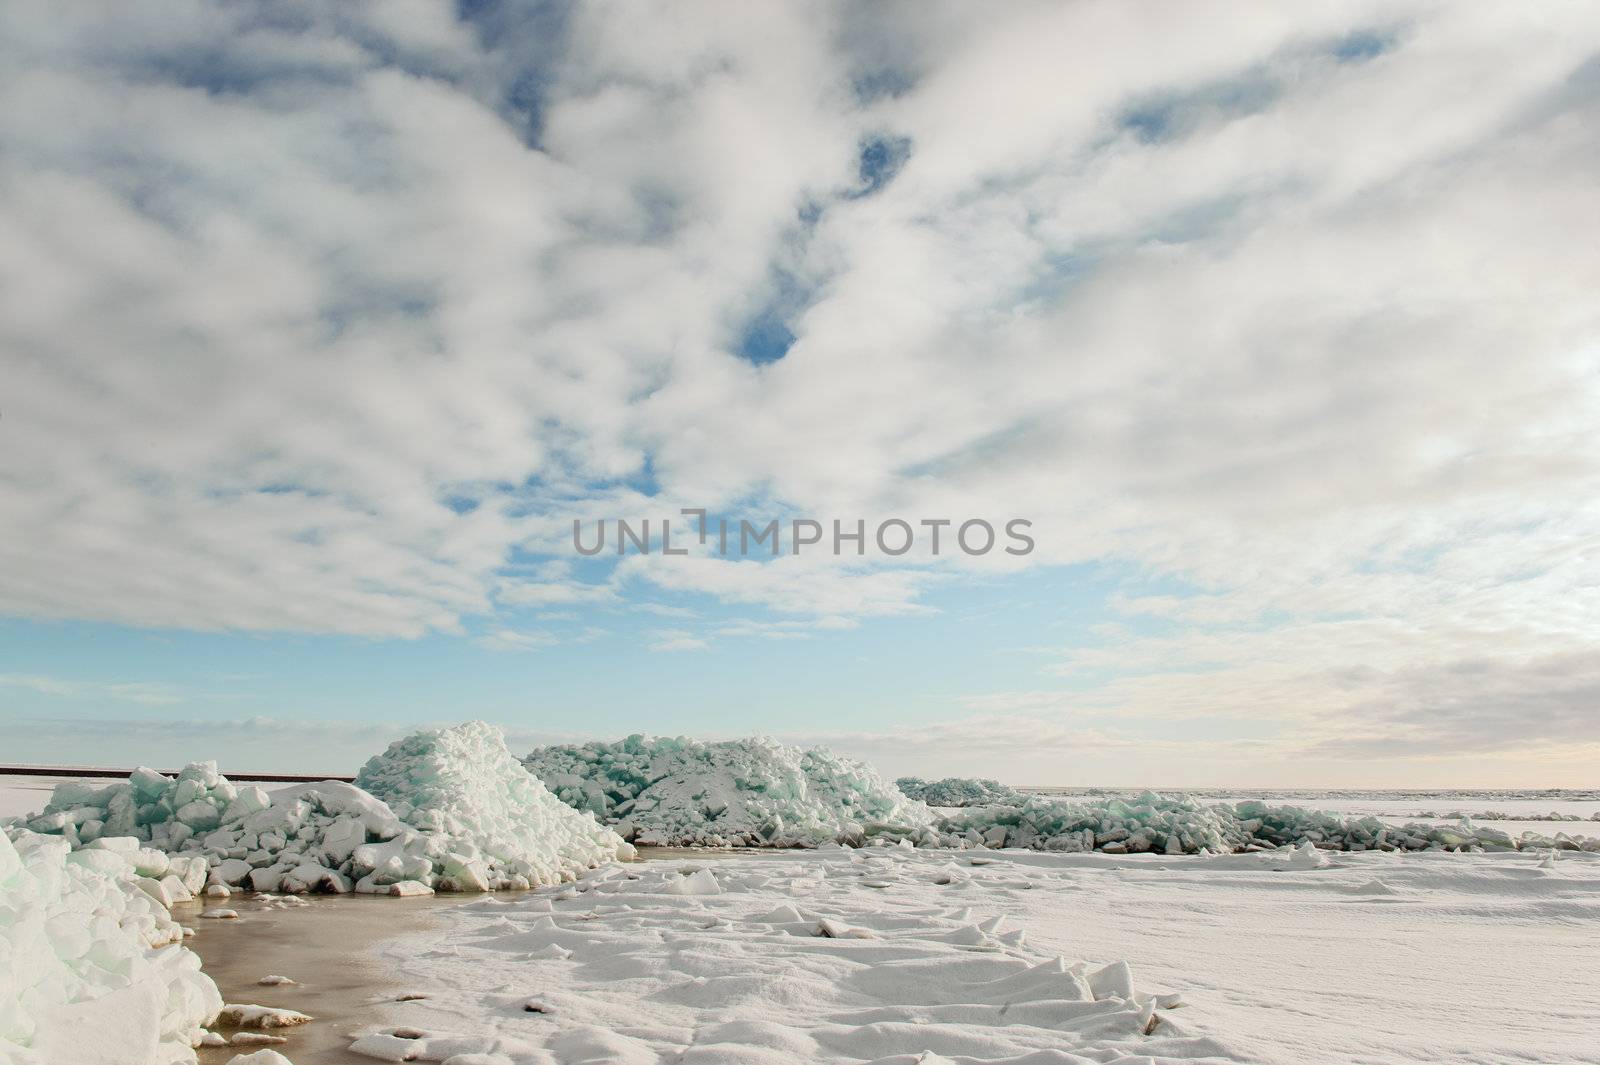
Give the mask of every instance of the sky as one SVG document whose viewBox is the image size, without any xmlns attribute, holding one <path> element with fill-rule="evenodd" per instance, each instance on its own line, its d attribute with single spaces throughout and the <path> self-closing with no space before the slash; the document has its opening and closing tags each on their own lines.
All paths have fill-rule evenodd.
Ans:
<svg viewBox="0 0 1600 1065">
<path fill-rule="evenodd" d="M 1321 1 L 1231 5 L 1226 16 L 1186 3 L 919 3 L 93 2 L 0 6 L 0 761 L 161 766 L 214 757 L 227 770 L 350 771 L 405 731 L 481 717 L 503 726 L 513 747 L 642 733 L 822 742 L 894 773 L 991 775 L 1013 784 L 1209 786 L 1594 786 L 1600 750 L 1600 6 Z M 699 543 L 683 510 L 785 529 L 778 556 Z M 867 529 L 865 550 L 791 549 L 795 519 Z M 616 521 L 672 523 L 677 553 L 614 553 Z M 971 555 L 948 540 L 968 520 L 1002 529 L 995 549 Z M 897 518 L 914 534 L 904 554 L 879 549 L 872 531 Z M 574 524 L 613 535 L 595 556 L 574 549 Z M 953 521 L 935 555 L 923 521 Z"/>
</svg>

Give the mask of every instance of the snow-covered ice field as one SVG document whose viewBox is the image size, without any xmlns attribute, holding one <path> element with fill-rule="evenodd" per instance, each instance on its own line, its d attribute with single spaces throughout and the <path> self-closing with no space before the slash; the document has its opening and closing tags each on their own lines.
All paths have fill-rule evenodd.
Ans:
<svg viewBox="0 0 1600 1065">
<path fill-rule="evenodd" d="M 1157 855 L 883 846 L 658 853 L 649 861 L 588 868 L 591 856 L 540 879 L 548 887 L 431 906 L 423 928 L 399 909 L 388 939 L 354 949 L 420 997 L 377 1007 L 381 1025 L 358 1032 L 351 1051 L 367 1059 L 493 1065 L 599 1062 L 729 1065 L 801 1061 L 1061 1065 L 1076 1063 L 1242 1062 L 1358 1065 L 1600 1062 L 1600 853 L 1529 848 L 1485 853 L 1336 851 L 1304 847 L 1231 854 Z M 416 814 L 432 828 L 414 842 L 466 847 L 469 827 L 511 814 L 498 790 L 484 791 L 483 751 L 498 751 L 504 776 L 521 782 L 525 771 L 478 725 L 391 747 L 432 752 L 453 735 L 475 742 L 449 758 L 406 760 L 400 810 L 442 780 L 460 815 Z M 1460 810 L 1510 829 L 1532 815 L 1585 816 L 1596 797 L 1503 792 L 1267 796 L 1400 822 Z M 39 811 L 59 779 L 0 777 L 0 817 Z M 1600 836 L 1595 821 L 1527 821 L 1541 835 Z M 313 818 L 294 837 L 326 849 L 332 828 Z M 552 818 L 588 819 L 546 795 L 531 807 Z M 332 1050 L 350 1026 L 329 1019 L 319 1054 Z M 1202 792 L 1204 802 L 1253 797 Z M 561 835 L 541 830 L 528 847 Z M 187 876 L 197 858 L 177 856 Z"/>
<path fill-rule="evenodd" d="M 768 1063 L 802 1061 L 1046 1062 L 1493 1063 L 1600 1062 L 1600 962 L 1600 855 L 1335 854 L 1325 866 L 1275 855 L 1179 857 L 950 852 L 871 848 L 652 861 L 598 870 L 569 887 L 473 901 L 443 912 L 435 930 L 391 940 L 380 949 L 426 998 L 390 1007 L 397 1026 L 369 1034 L 354 1046 L 377 1060 L 447 1061 L 487 1065 L 598 1062 Z M 1131 987 L 1116 963 L 1131 963 Z"/>
</svg>

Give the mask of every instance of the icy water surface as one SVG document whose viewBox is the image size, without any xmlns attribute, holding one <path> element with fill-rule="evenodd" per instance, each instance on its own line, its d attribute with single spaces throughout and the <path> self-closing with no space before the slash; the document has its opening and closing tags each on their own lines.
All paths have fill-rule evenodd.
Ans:
<svg viewBox="0 0 1600 1065">
<path fill-rule="evenodd" d="M 350 1033 L 361 1027 L 392 1021 L 383 1011 L 412 989 L 402 974 L 376 956 L 375 949 L 390 938 L 427 931 L 436 924 L 441 911 L 481 899 L 478 895 L 446 894 L 406 898 L 310 895 L 300 904 L 277 899 L 259 900 L 247 895 L 176 906 L 173 915 L 198 933 L 185 943 L 202 957 L 204 969 L 218 985 L 225 1002 L 254 1004 L 296 1010 L 315 1017 L 311 1024 L 269 1032 L 289 1040 L 273 1047 L 299 1065 L 360 1065 L 373 1059 L 349 1052 Z M 750 857 L 750 851 L 640 847 L 641 861 Z M 235 1055 L 260 1048 L 225 1046 L 200 1049 L 200 1065 L 223 1065 Z M 238 911 L 239 919 L 201 919 L 200 913 L 215 906 Z M 260 986 L 258 980 L 269 975 L 287 976 L 298 984 Z M 525 893 L 501 891 L 495 896 L 506 900 Z M 233 1029 L 217 1028 L 223 1035 L 233 1035 Z"/>
<path fill-rule="evenodd" d="M 373 947 L 393 936 L 426 931 L 441 908 L 460 904 L 467 896 L 398 898 L 359 896 L 308 896 L 303 906 L 237 897 L 207 902 L 239 912 L 238 920 L 201 919 L 203 906 L 182 903 L 173 914 L 198 933 L 185 942 L 202 957 L 204 970 L 216 981 L 227 1004 L 247 1003 L 297 1010 L 315 1017 L 309 1025 L 271 1031 L 289 1041 L 273 1047 L 299 1065 L 355 1065 L 372 1060 L 349 1052 L 349 1033 L 359 1027 L 384 1021 L 383 1006 L 405 990 L 404 976 L 372 955 Z M 260 1048 L 224 1046 L 200 1050 L 201 1065 L 224 1065 L 232 1056 Z M 282 975 L 298 981 L 296 985 L 260 986 L 257 981 L 268 975 Z M 217 1028 L 224 1035 L 234 1034 L 232 1029 Z"/>
</svg>

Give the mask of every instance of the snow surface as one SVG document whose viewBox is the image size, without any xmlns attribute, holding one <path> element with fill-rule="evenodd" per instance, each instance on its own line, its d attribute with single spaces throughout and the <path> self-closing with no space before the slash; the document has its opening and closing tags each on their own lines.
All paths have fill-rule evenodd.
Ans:
<svg viewBox="0 0 1600 1065">
<path fill-rule="evenodd" d="M 656 862 L 604 869 L 563 890 L 463 907 L 445 916 L 445 930 L 407 938 L 389 948 L 431 991 L 402 1008 L 418 1022 L 361 1032 L 350 1049 L 379 1061 L 491 1061 L 499 1065 L 629 1063 L 927 1062 L 1154 1062 L 1235 1060 L 1225 1045 L 1197 1033 L 1175 995 L 1152 993 L 1121 963 L 1090 965 L 1031 948 L 1023 930 L 967 907 L 977 899 L 962 886 L 933 887 L 953 856 L 899 848 L 813 852 L 806 862 L 731 859 L 701 863 Z M 864 886 L 869 881 L 893 884 L 900 892 Z"/>
<path fill-rule="evenodd" d="M 67 839 L 12 829 L 0 833 L 0 1063 L 7 1065 L 161 1065 L 196 1061 L 193 1048 L 222 1005 L 215 983 L 200 971 L 200 959 L 182 945 L 184 933 L 163 904 L 189 894 L 177 876 L 167 871 L 163 854 L 161 871 L 145 877 L 154 852 L 140 850 L 138 839 L 107 837 L 74 853 Z"/>
<path fill-rule="evenodd" d="M 811 846 L 830 841 L 858 844 L 869 838 L 909 839 L 932 843 L 933 813 L 922 803 L 909 800 L 865 763 L 835 755 L 824 748 L 805 750 L 762 737 L 720 742 L 633 735 L 620 742 L 545 747 L 533 751 L 524 762 L 560 799 L 613 825 L 624 837 L 641 844 L 731 846 Z"/>
<path fill-rule="evenodd" d="M 1421 1062 L 1564 1065 L 1597 1061 L 1593 1019 L 1600 1016 L 1600 970 L 1592 958 L 1600 917 L 1600 858 L 1594 855 L 1327 853 L 1297 850 L 1207 857 L 890 849 L 793 851 L 607 868 L 562 888 L 475 902 L 435 915 L 433 928 L 388 942 L 381 952 L 426 997 L 384 1007 L 393 1024 L 359 1033 L 353 1049 L 374 1059 L 475 1064 L 848 1062 L 1073 1065 L 1257 1062 L 1263 1065 L 1414 1065 Z"/>
</svg>

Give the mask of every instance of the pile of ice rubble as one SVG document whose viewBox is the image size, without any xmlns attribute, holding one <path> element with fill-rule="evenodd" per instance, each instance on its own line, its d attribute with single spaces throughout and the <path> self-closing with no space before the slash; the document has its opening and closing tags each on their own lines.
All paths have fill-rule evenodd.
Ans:
<svg viewBox="0 0 1600 1065">
<path fill-rule="evenodd" d="M 215 983 L 201 971 L 199 957 L 181 945 L 185 933 L 162 904 L 172 894 L 200 890 L 206 874 L 203 859 L 170 861 L 165 854 L 141 848 L 136 838 L 104 836 L 74 851 L 68 840 L 13 828 L 0 833 L 0 1061 L 12 1065 L 112 1065 L 131 1062 L 159 1064 L 196 1061 L 194 1050 L 223 1006 Z"/>
<path fill-rule="evenodd" d="M 1252 802 L 1207 804 L 1188 797 L 1147 793 L 1139 797 L 1073 800 L 1023 795 L 993 781 L 954 778 L 929 784 L 907 777 L 913 796 L 886 783 L 871 767 L 820 748 L 805 750 L 763 738 L 708 743 L 681 738 L 651 738 L 635 735 L 621 742 L 546 747 L 533 751 L 524 762 L 559 798 L 613 826 L 624 838 L 646 845 L 812 847 L 831 841 L 851 845 L 910 843 L 919 846 L 1017 848 L 1065 852 L 1198 854 L 1270 850 L 1305 843 L 1330 851 L 1515 850 L 1526 848 L 1600 850 L 1600 839 L 1527 833 L 1518 837 L 1465 820 L 1456 825 L 1389 824 L 1374 817 L 1347 817 L 1303 807 Z M 939 815 L 928 805 L 961 808 Z"/>
<path fill-rule="evenodd" d="M 1558 849 L 1600 851 L 1600 838 L 1524 833 L 1518 837 L 1464 820 L 1455 826 L 1417 823 L 1396 826 L 1374 817 L 1348 817 L 1308 808 L 1255 801 L 1203 804 L 1189 797 L 1146 793 L 1137 798 L 1079 802 L 1028 796 L 1018 803 L 966 809 L 940 820 L 939 835 L 944 846 L 1012 847 L 1067 852 L 1199 854 L 1259 851 L 1306 844 L 1322 849 L 1346 851 L 1378 851 Z"/>
<path fill-rule="evenodd" d="M 440 890 L 482 891 L 561 883 L 583 870 L 631 854 L 632 848 L 609 829 L 560 802 L 510 754 L 498 729 L 476 721 L 452 729 L 424 731 L 397 742 L 365 764 L 354 786 L 333 780 L 268 791 L 233 785 L 209 762 L 189 765 L 174 779 L 144 768 L 126 780 L 99 789 L 76 783 L 60 785 L 44 813 L 25 822 L 29 830 L 60 835 L 74 846 L 113 836 L 133 836 L 147 844 L 148 873 L 169 860 L 174 869 L 199 870 L 193 890 L 218 895 L 241 889 L 269 892 L 349 891 L 401 895 Z M 181 875 L 161 882 L 167 904 L 188 898 Z"/>
<path fill-rule="evenodd" d="M 386 752 L 367 761 L 355 783 L 408 827 L 385 844 L 364 846 L 356 857 L 357 869 L 372 869 L 381 881 L 400 873 L 415 881 L 434 875 L 438 886 L 466 891 L 569 882 L 579 871 L 633 855 L 633 848 L 590 816 L 564 805 L 510 753 L 499 730 L 480 721 L 449 729 L 420 732 L 392 744 Z"/>
<path fill-rule="evenodd" d="M 950 777 L 930 782 L 918 777 L 901 777 L 896 780 L 896 786 L 909 798 L 922 801 L 933 807 L 966 807 L 1008 803 L 1021 803 L 1025 798 L 1015 790 L 992 779 Z"/>
<path fill-rule="evenodd" d="M 144 768 L 104 788 L 82 783 L 61 784 L 44 812 L 22 824 L 29 831 L 63 837 L 74 849 L 104 838 L 134 837 L 145 846 L 135 856 L 150 889 L 168 906 L 195 893 L 349 891 L 404 895 L 439 890 L 484 891 L 566 882 L 582 871 L 633 853 L 628 841 L 667 845 L 815 847 L 823 844 L 1014 847 L 1053 851 L 1208 853 L 1262 850 L 1304 843 L 1330 850 L 1512 850 L 1530 848 L 1600 850 L 1600 839 L 1527 833 L 1518 837 L 1474 823 L 1390 825 L 1374 817 L 1346 817 L 1301 807 L 1254 802 L 1205 804 L 1182 795 L 1073 800 L 1020 795 L 990 781 L 948 780 L 921 787 L 941 805 L 991 796 L 998 801 L 938 813 L 882 779 L 870 766 L 819 748 L 807 750 L 761 738 L 720 742 L 634 736 L 620 742 L 542 748 L 519 763 L 496 728 L 473 721 L 451 729 L 422 731 L 396 743 L 367 763 L 353 785 L 328 780 L 271 791 L 233 784 L 210 763 L 191 764 L 174 779 Z"/>
<path fill-rule="evenodd" d="M 545 747 L 532 752 L 524 762 L 559 798 L 615 827 L 624 838 L 643 844 L 678 845 L 793 847 L 835 842 L 857 845 L 873 839 L 935 845 L 934 815 L 923 803 L 910 800 L 864 763 L 837 756 L 823 748 L 804 750 L 761 737 L 721 742 L 633 735 L 620 742 Z"/>
</svg>

